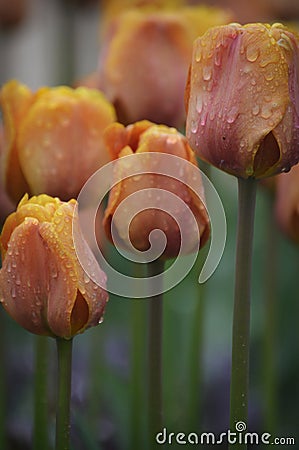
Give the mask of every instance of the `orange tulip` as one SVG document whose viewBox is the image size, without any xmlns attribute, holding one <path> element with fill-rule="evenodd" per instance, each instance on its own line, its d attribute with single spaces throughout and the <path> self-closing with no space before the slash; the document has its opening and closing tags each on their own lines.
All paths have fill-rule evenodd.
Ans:
<svg viewBox="0 0 299 450">
<path fill-rule="evenodd" d="M 127 124 L 144 119 L 181 128 L 185 122 L 184 97 L 184 90 L 192 48 L 192 43 L 195 38 L 207 30 L 210 26 L 225 23 L 233 17 L 220 9 L 210 9 L 203 7 L 159 8 L 155 2 L 154 6 L 141 8 L 130 9 L 121 13 L 108 23 L 107 29 L 103 39 L 103 46 L 99 64 L 100 78 L 99 86 L 115 106 L 118 118 L 122 123 Z"/>
<path fill-rule="evenodd" d="M 9 214 L 14 210 L 14 206 L 13 204 L 7 195 L 3 187 L 2 179 L 2 175 L 0 171 L 0 227 L 3 225 L 4 221 Z M 0 161 L 3 149 L 3 129 L 0 125 Z"/>
<path fill-rule="evenodd" d="M 295 242 L 299 245 L 299 166 L 297 165 L 292 168 L 290 172 L 286 174 L 282 174 L 275 178 L 276 180 L 276 191 L 275 210 L 277 222 L 284 233 Z"/>
<path fill-rule="evenodd" d="M 105 305 L 108 299 L 108 295 L 105 290 L 106 282 L 106 277 L 95 260 L 81 233 L 79 226 L 75 200 L 71 200 L 67 203 L 45 195 L 29 198 L 26 194 L 19 204 L 17 210 L 8 217 L 4 225 L 0 240 L 3 266 L 0 272 L 0 299 L 4 307 L 14 320 L 30 332 L 41 335 L 60 337 L 67 339 L 102 321 Z M 80 262 L 90 267 L 93 280 L 84 272 Z M 74 238 L 76 243 L 76 251 L 74 244 Z"/>
<path fill-rule="evenodd" d="M 104 225 L 107 237 L 112 241 L 111 228 L 112 222 L 121 240 L 121 245 L 125 248 L 130 248 L 130 242 L 137 250 L 144 251 L 149 249 L 149 235 L 155 228 L 163 231 L 168 240 L 163 254 L 163 258 L 171 258 L 178 254 L 181 242 L 179 228 L 173 217 L 163 209 L 167 204 L 168 200 L 159 202 L 156 207 L 148 208 L 138 212 L 132 220 L 126 212 L 118 218 L 114 216 L 119 205 L 132 194 L 139 191 L 147 195 L 147 188 L 154 188 L 174 194 L 182 200 L 189 208 L 195 218 L 200 237 L 200 247 L 206 243 L 210 232 L 208 215 L 200 198 L 196 196 L 189 186 L 188 181 L 191 174 L 188 167 L 181 166 L 180 181 L 161 174 L 149 173 L 143 173 L 139 176 L 133 177 L 125 177 L 129 170 L 124 159 L 122 165 L 122 156 L 145 153 L 163 153 L 179 157 L 196 166 L 196 162 L 193 152 L 189 147 L 184 136 L 172 128 L 162 125 L 157 125 L 147 121 L 142 121 L 125 127 L 117 122 L 106 129 L 104 136 L 107 145 L 113 155 L 118 156 L 117 173 L 122 175 L 122 180 L 114 186 L 110 192 L 108 205 L 104 217 Z M 142 160 L 140 168 L 141 172 L 155 172 L 156 164 L 155 159 Z M 186 253 L 194 251 L 198 242 L 194 242 L 194 236 L 190 226 L 188 237 L 189 241 L 185 249 Z M 181 217 L 185 227 L 189 227 L 190 221 L 186 212 L 178 205 L 175 216 Z M 202 182 L 198 172 L 197 182 L 199 186 L 199 191 L 203 192 Z M 127 226 L 126 220 L 129 224 L 129 243 L 125 234 Z M 176 164 L 179 162 L 169 159 L 169 164 Z M 144 207 L 141 200 L 140 210 Z"/>
<path fill-rule="evenodd" d="M 299 62 L 299 36 L 281 25 L 250 24 L 243 26 L 236 24 L 212 28 L 195 41 L 191 67 L 186 91 L 187 117 L 187 134 L 188 142 L 200 158 L 227 172 L 242 178 L 254 177 L 261 178 L 287 171 L 299 161 L 299 97 L 298 92 Z"/>
<path fill-rule="evenodd" d="M 7 191 L 16 202 L 27 192 L 34 194 L 46 193 L 67 200 L 78 195 L 83 185 L 94 172 L 110 160 L 102 141 L 102 133 L 105 127 L 116 120 L 114 109 L 101 92 L 84 88 L 72 89 L 68 87 L 41 88 L 36 93 L 32 93 L 27 87 L 15 81 L 10 81 L 3 86 L 0 95 L 5 130 L 4 157 L 4 182 Z"/>
</svg>

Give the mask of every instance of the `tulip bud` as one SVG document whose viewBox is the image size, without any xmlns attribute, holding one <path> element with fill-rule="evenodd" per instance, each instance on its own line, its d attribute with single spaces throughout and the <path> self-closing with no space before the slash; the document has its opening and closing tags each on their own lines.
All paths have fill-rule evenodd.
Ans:
<svg viewBox="0 0 299 450">
<path fill-rule="evenodd" d="M 4 129 L 5 135 L 3 164 L 5 188 L 13 200 L 17 201 L 27 192 L 35 194 L 47 193 L 65 200 L 76 197 L 87 180 L 93 173 L 110 160 L 102 141 L 102 133 L 105 127 L 116 120 L 114 109 L 101 92 L 84 88 L 72 89 L 68 87 L 40 88 L 36 93 L 32 93 L 27 87 L 15 81 L 10 81 L 3 86 L 0 95 L 0 100 L 3 111 Z"/>
<path fill-rule="evenodd" d="M 198 240 L 194 243 L 193 223 L 190 219 L 190 214 L 195 220 L 197 236 L 200 241 L 200 247 L 204 245 L 209 237 L 209 219 L 203 201 L 203 187 L 199 170 L 191 172 L 191 165 L 197 167 L 194 155 L 187 143 L 185 137 L 174 129 L 163 125 L 156 125 L 147 121 L 142 121 L 126 127 L 120 124 L 116 123 L 108 127 L 104 134 L 105 141 L 112 154 L 119 157 L 115 168 L 115 175 L 121 179 L 110 191 L 108 204 L 104 218 L 104 225 L 107 237 L 113 242 L 112 235 L 112 225 L 116 232 L 121 246 L 129 250 L 132 246 L 141 252 L 150 249 L 149 238 L 151 232 L 158 229 L 162 231 L 166 237 L 166 245 L 162 257 L 169 258 L 177 256 L 180 250 L 181 238 L 181 230 L 175 218 L 180 218 L 188 237 L 183 253 L 189 253 L 195 250 Z M 192 164 L 186 166 L 181 163 L 180 179 L 175 179 L 163 174 L 163 170 L 157 173 L 159 159 L 153 156 L 161 153 L 170 155 L 166 165 L 179 165 L 182 159 Z M 124 205 L 120 215 L 116 213 L 119 206 L 134 193 L 139 193 L 140 208 L 138 213 L 131 214 Z M 130 170 L 129 164 L 122 156 L 148 154 L 149 158 L 133 161 L 134 168 L 138 165 L 139 176 L 128 176 Z M 179 201 L 175 204 L 174 215 L 167 212 L 167 208 L 173 197 L 167 193 L 174 194 Z M 189 180 L 192 175 L 196 180 L 201 197 L 200 199 L 190 187 Z M 155 197 L 151 204 L 156 206 L 144 207 L 147 199 Z M 187 212 L 180 203 L 181 199 L 189 207 Z M 179 157 L 174 161 L 172 155 Z M 125 233 L 129 228 L 129 236 Z M 159 189 L 154 192 L 150 189 Z M 138 195 L 134 205 L 138 200 Z"/>
<path fill-rule="evenodd" d="M 276 180 L 276 189 L 275 210 L 277 222 L 284 233 L 295 242 L 299 245 L 299 165 L 293 167 L 290 172 L 286 174 L 282 174 L 275 178 Z"/>
<path fill-rule="evenodd" d="M 179 128 L 185 125 L 184 90 L 189 62 L 191 57 L 193 40 L 211 26 L 226 23 L 231 17 L 227 12 L 217 9 L 201 7 L 172 9 L 165 7 L 158 9 L 158 4 L 153 4 L 157 6 L 130 9 L 115 17 L 108 26 L 103 41 L 103 45 L 99 63 L 100 77 L 100 87 L 114 105 L 116 109 L 119 121 L 126 124 L 145 119 Z"/>
<path fill-rule="evenodd" d="M 3 266 L 0 272 L 0 300 L 6 310 L 16 322 L 32 333 L 65 338 L 70 338 L 88 328 L 101 322 L 108 296 L 105 290 L 106 282 L 106 276 L 98 265 L 80 231 L 75 200 L 71 200 L 67 203 L 45 195 L 29 198 L 26 194 L 19 204 L 16 211 L 7 218 L 3 228 L 0 240 Z M 81 264 L 90 268 L 93 278 L 84 272 Z"/>
<path fill-rule="evenodd" d="M 279 24 L 270 25 L 258 24 L 250 24 L 243 26 L 235 23 L 225 26 L 212 28 L 195 41 L 186 92 L 187 116 L 187 138 L 190 145 L 200 158 L 225 171 L 238 177 L 246 178 L 250 177 L 261 178 L 287 171 L 299 161 L 299 104 L 298 86 L 299 66 L 299 40 L 298 35 Z"/>
</svg>

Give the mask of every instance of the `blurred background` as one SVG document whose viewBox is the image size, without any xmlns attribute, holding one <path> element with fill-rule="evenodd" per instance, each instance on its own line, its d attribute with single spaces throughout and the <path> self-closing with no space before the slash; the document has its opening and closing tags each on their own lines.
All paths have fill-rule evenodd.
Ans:
<svg viewBox="0 0 299 450">
<path fill-rule="evenodd" d="M 215 273 L 202 288 L 197 285 L 198 264 L 184 281 L 165 295 L 164 312 L 164 345 L 165 425 L 169 431 L 212 431 L 219 433 L 228 429 L 231 337 L 237 196 L 237 184 L 234 178 L 211 168 L 210 176 L 222 200 L 226 213 L 228 229 L 227 242 L 223 257 Z M 258 193 L 254 244 L 251 343 L 250 419 L 248 427 L 251 431 L 266 432 L 270 426 L 275 436 L 299 437 L 298 423 L 299 383 L 298 279 L 299 261 L 298 248 L 278 231 L 272 213 L 274 196 L 267 188 L 261 187 Z M 141 432 L 146 450 L 145 421 L 145 397 L 144 388 L 147 372 L 143 350 L 146 339 L 146 332 L 137 346 L 132 333 L 137 321 L 142 331 L 145 327 L 146 313 L 146 300 L 130 300 L 111 295 L 103 324 L 74 339 L 73 379 L 72 444 L 74 450 L 130 450 L 132 421 L 136 420 L 137 434 Z M 72 0 L 0 0 L 0 85 L 14 77 L 34 90 L 44 85 L 72 84 L 97 69 L 101 45 L 100 34 L 101 2 Z M 19 327 L 6 315 L 0 319 L 4 322 L 1 338 L 5 344 L 1 347 L 7 362 L 3 399 L 7 406 L 6 422 L 8 437 L 8 450 L 31 449 L 33 400 L 33 336 Z M 262 21 L 277 22 L 296 21 L 299 17 L 299 3 L 295 0 L 225 0 L 205 3 L 229 8 L 233 11 L 238 22 Z M 55 377 L 56 365 L 55 342 L 50 339 L 49 372 L 49 424 L 53 442 L 55 415 Z M 144 364 L 139 381 L 132 377 L 132 360 L 133 352 L 139 352 Z M 189 393 L 191 365 L 198 363 L 201 369 L 197 379 L 198 391 Z M 189 415 L 194 398 L 199 401 L 196 405 L 196 420 L 192 424 Z M 132 407 L 131 392 L 138 389 L 140 402 Z M 266 401 L 268 385 L 275 386 L 275 395 Z M 271 371 L 265 362 L 270 350 L 274 363 Z M 117 255 L 109 248 L 111 260 L 118 264 Z M 195 339 L 199 339 L 194 352 L 192 345 Z"/>
</svg>

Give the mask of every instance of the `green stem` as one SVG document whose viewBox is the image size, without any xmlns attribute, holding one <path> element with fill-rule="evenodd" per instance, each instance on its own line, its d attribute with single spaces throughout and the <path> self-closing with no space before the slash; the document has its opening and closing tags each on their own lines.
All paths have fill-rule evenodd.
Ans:
<svg viewBox="0 0 299 450">
<path fill-rule="evenodd" d="M 6 429 L 6 420 L 7 416 L 6 411 L 6 393 L 7 389 L 6 370 L 7 365 L 6 364 L 6 350 L 5 352 L 6 344 L 5 346 L 6 334 L 5 312 L 1 305 L 0 317 L 1 337 L 2 341 L 0 347 L 0 448 L 7 448 Z"/>
<path fill-rule="evenodd" d="M 49 354 L 48 349 L 48 338 L 43 336 L 35 336 L 35 369 L 34 392 L 34 422 L 33 445 L 33 450 L 48 449 L 49 445 L 48 438 L 48 403 L 47 395 L 48 391 L 47 387 L 48 373 L 48 358 Z"/>
<path fill-rule="evenodd" d="M 232 432 L 236 431 L 236 423 L 240 421 L 244 422 L 247 427 L 248 410 L 249 367 L 250 324 L 251 271 L 255 206 L 256 196 L 256 181 L 253 179 L 238 179 L 239 196 L 238 205 L 238 220 L 237 239 L 236 258 L 235 281 L 235 293 L 233 323 L 232 352 L 231 384 L 230 401 L 230 428 Z M 243 443 L 229 445 L 229 449 L 240 450 L 246 449 L 247 445 Z"/>
<path fill-rule="evenodd" d="M 56 337 L 58 357 L 58 391 L 57 402 L 56 425 L 56 450 L 69 450 L 70 446 L 70 410 L 71 388 L 72 355 L 72 339 L 68 340 Z"/>
<path fill-rule="evenodd" d="M 192 433 L 193 429 L 197 431 L 200 423 L 202 409 L 202 399 L 203 385 L 202 387 L 203 379 L 202 363 L 203 355 L 203 338 L 204 312 L 205 311 L 204 304 L 204 285 L 198 283 L 198 296 L 191 325 L 190 362 L 190 377 L 188 382 L 189 384 L 189 400 L 188 413 L 189 419 L 187 425 Z M 198 271 L 197 276 L 198 277 Z"/>
<path fill-rule="evenodd" d="M 263 357 L 264 367 L 264 386 L 265 430 L 273 435 L 277 432 L 277 425 L 278 421 L 277 416 L 277 386 L 275 357 L 277 352 L 276 337 L 277 314 L 276 303 L 278 265 L 277 243 L 279 234 L 273 216 L 273 200 L 272 196 L 268 195 L 267 202 L 266 221 L 267 225 L 266 230 L 266 260 L 265 265 L 266 269 L 265 274 L 266 286 L 264 312 L 265 327 L 264 338 L 264 353 Z"/>
<path fill-rule="evenodd" d="M 145 399 L 143 394 L 144 392 L 144 354 L 145 334 L 144 332 L 146 328 L 145 319 L 145 302 L 140 299 L 135 299 L 131 301 L 131 316 L 132 320 L 131 325 L 131 340 L 132 344 L 131 363 L 132 370 L 131 383 L 131 448 L 136 449 L 141 448 L 144 441 L 144 437 L 142 432 L 143 428 L 143 415 Z"/>
<path fill-rule="evenodd" d="M 148 330 L 149 334 L 148 341 L 149 375 L 148 397 L 149 415 L 149 437 L 150 449 L 155 448 L 155 438 L 157 433 L 162 431 L 163 425 L 162 382 L 162 344 L 163 326 L 163 295 L 162 293 L 149 298 L 149 303 L 148 320 L 149 326 Z M 148 264 L 148 275 L 151 277 L 163 272 L 164 266 L 164 262 L 157 260 Z M 157 290 L 162 287 L 157 284 Z M 149 283 L 154 283 L 150 279 Z M 162 448 L 160 444 L 158 448 Z"/>
</svg>

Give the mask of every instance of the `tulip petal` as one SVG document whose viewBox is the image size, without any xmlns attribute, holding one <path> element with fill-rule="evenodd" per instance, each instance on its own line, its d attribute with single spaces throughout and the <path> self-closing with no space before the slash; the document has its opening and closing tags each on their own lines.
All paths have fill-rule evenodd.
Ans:
<svg viewBox="0 0 299 450">
<path fill-rule="evenodd" d="M 108 300 L 108 294 L 106 290 L 107 279 L 105 274 L 101 269 L 94 256 L 91 250 L 87 244 L 83 236 L 79 226 L 79 222 L 77 214 L 77 209 L 75 209 L 74 216 L 72 234 L 75 245 L 76 259 L 76 269 L 78 276 L 78 289 L 88 306 L 89 312 L 88 319 L 84 326 L 83 330 L 96 325 L 102 321 L 105 307 Z M 88 273 L 84 272 L 87 267 L 88 269 Z"/>
<path fill-rule="evenodd" d="M 103 61 L 101 77 L 103 89 L 107 96 L 115 105 L 119 121 L 126 124 L 145 118 L 157 122 L 180 126 L 184 123 L 185 118 L 183 102 L 183 95 L 186 78 L 186 70 L 188 66 L 191 49 L 191 43 L 183 21 L 178 20 L 176 15 L 171 14 L 163 16 L 159 13 L 145 14 L 136 10 L 130 10 L 122 15 L 118 25 L 117 32 L 110 43 L 109 49 L 106 53 L 107 58 Z"/>
<path fill-rule="evenodd" d="M 188 105 L 187 135 L 191 146 L 204 159 L 226 171 L 246 178 L 254 174 L 255 155 L 263 141 L 282 121 L 290 101 L 288 81 L 288 65 L 284 52 L 274 37 L 270 27 L 259 24 L 250 24 L 243 27 L 234 24 L 212 29 L 195 42 L 190 80 L 190 95 Z M 265 170 L 262 175 L 276 167 L 280 160 L 281 153 L 271 160 L 271 167 L 266 167 L 265 162 L 257 164 Z"/>
<path fill-rule="evenodd" d="M 46 192 L 51 195 L 55 195 L 66 200 L 77 196 L 84 183 L 99 168 L 111 160 L 105 149 L 102 139 L 102 133 L 106 126 L 116 119 L 113 107 L 105 98 L 101 92 L 84 88 L 78 88 L 74 90 L 64 87 L 50 89 L 44 88 L 37 92 L 35 100 L 21 126 L 18 142 L 20 163 L 30 186 L 31 192 L 38 193 Z M 81 157 L 84 151 L 84 158 Z"/>
<path fill-rule="evenodd" d="M 104 223 L 105 231 L 109 239 L 112 240 L 112 220 L 118 243 L 128 249 L 133 245 L 137 250 L 144 251 L 149 249 L 149 234 L 155 229 L 160 229 L 167 238 L 166 248 L 163 253 L 164 258 L 177 256 L 181 243 L 181 232 L 188 230 L 188 238 L 184 243 L 184 253 L 192 252 L 198 243 L 198 230 L 201 236 L 201 247 L 207 241 L 209 234 L 209 222 L 207 213 L 203 202 L 192 193 L 188 183 L 190 174 L 187 167 L 183 164 L 180 169 L 180 180 L 167 176 L 154 173 L 165 170 L 162 162 L 160 168 L 158 158 L 135 159 L 131 161 L 123 161 L 122 157 L 127 155 L 145 153 L 149 154 L 160 153 L 177 156 L 196 165 L 196 161 L 193 153 L 183 136 L 176 129 L 154 124 L 143 126 L 139 124 L 127 126 L 127 144 L 118 155 L 118 160 L 115 166 L 115 179 L 122 180 L 114 185 L 110 192 L 108 205 L 105 212 Z M 115 210 L 124 200 L 138 191 L 140 206 L 140 212 L 131 214 L 127 206 L 114 216 Z M 153 198 L 148 188 L 160 189 L 161 197 Z M 134 170 L 139 171 L 143 175 L 134 177 L 130 176 L 131 170 L 130 164 L 134 164 Z M 201 176 L 197 170 L 199 191 L 204 200 Z M 178 196 L 188 207 L 188 211 L 178 202 L 173 201 Z M 194 231 L 194 219 L 192 222 L 190 209 L 199 226 Z M 143 210 L 142 205 L 148 204 L 149 197 L 151 206 Z M 163 209 L 172 208 L 173 215 Z M 184 229 L 179 230 L 177 219 Z M 174 196 L 167 196 L 167 192 L 174 194 Z M 169 159 L 169 165 L 174 160 Z M 193 178 L 193 186 L 195 182 Z"/>
<path fill-rule="evenodd" d="M 29 192 L 29 187 L 25 179 L 19 160 L 17 145 L 17 137 L 20 124 L 25 116 L 33 101 L 34 97 L 28 88 L 24 85 L 19 83 L 14 79 L 3 86 L 0 93 L 0 102 L 3 114 L 5 128 L 4 139 L 4 152 L 3 157 L 4 179 L 5 187 L 7 192 L 14 201 L 19 201 L 24 192 Z"/>
<path fill-rule="evenodd" d="M 58 273 L 57 265 L 39 232 L 39 224 L 37 220 L 32 218 L 27 218 L 21 225 L 17 226 L 11 235 L 6 256 L 3 262 L 3 266 L 0 272 L 0 297 L 3 301 L 3 305 L 10 315 L 22 326 L 29 331 L 41 335 L 52 335 L 52 334 L 47 322 L 45 307 L 45 303 L 47 298 L 50 286 L 48 277 L 49 267 L 55 268 Z"/>
</svg>

